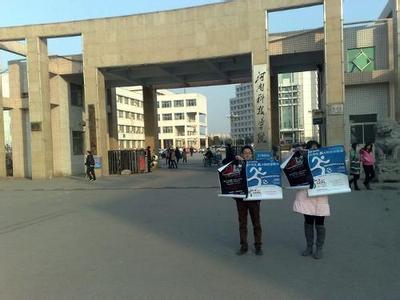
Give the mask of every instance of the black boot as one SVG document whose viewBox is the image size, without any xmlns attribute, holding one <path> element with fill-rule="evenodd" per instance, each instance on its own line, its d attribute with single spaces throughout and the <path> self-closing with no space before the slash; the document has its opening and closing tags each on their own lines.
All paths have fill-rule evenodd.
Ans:
<svg viewBox="0 0 400 300">
<path fill-rule="evenodd" d="M 321 259 L 323 256 L 322 248 L 323 248 L 324 243 L 326 235 L 326 230 L 324 226 L 325 225 L 316 225 L 317 238 L 316 241 L 316 251 L 314 255 L 314 258 L 317 259 Z"/>
<path fill-rule="evenodd" d="M 314 228 L 313 224 L 310 224 L 304 223 L 304 230 L 306 241 L 307 247 L 302 253 L 303 256 L 308 256 L 312 255 L 313 251 L 314 237 Z"/>
<path fill-rule="evenodd" d="M 238 250 L 236 254 L 240 256 L 241 256 L 247 253 L 248 251 L 248 246 L 246 245 L 241 245 L 240 249 Z"/>
<path fill-rule="evenodd" d="M 263 254 L 263 251 L 261 246 L 255 246 L 255 255 L 260 256 L 264 255 Z"/>
</svg>

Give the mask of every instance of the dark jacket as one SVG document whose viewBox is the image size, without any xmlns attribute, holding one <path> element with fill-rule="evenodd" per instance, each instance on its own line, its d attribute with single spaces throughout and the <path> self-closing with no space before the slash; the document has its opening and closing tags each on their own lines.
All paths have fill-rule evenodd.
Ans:
<svg viewBox="0 0 400 300">
<path fill-rule="evenodd" d="M 90 155 L 87 155 L 85 165 L 88 167 L 95 167 L 95 162 L 94 158 L 92 154 L 88 154 Z"/>
</svg>

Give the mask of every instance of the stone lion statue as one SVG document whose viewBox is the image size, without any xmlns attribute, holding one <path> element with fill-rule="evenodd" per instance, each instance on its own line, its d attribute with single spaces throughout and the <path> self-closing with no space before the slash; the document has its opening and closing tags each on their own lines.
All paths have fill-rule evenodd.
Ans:
<svg viewBox="0 0 400 300">
<path fill-rule="evenodd" d="M 400 125 L 396 121 L 392 120 L 386 120 L 378 122 L 376 130 L 375 148 L 377 161 L 376 162 L 376 166 L 380 180 L 386 181 L 387 180 L 400 181 Z"/>
</svg>

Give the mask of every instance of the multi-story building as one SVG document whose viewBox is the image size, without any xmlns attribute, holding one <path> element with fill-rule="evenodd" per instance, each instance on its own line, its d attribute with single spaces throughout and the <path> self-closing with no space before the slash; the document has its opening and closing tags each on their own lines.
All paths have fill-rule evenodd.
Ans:
<svg viewBox="0 0 400 300">
<path fill-rule="evenodd" d="M 143 96 L 141 89 L 123 88 L 116 88 L 116 94 L 118 126 L 118 145 L 120 149 L 144 148 L 144 130 Z"/>
<path fill-rule="evenodd" d="M 231 135 L 232 139 L 237 140 L 242 140 L 242 143 L 248 143 L 252 141 L 254 133 L 254 120 L 253 97 L 253 89 L 251 83 L 244 83 L 236 86 L 236 97 L 231 99 L 230 100 L 230 113 L 227 118 L 230 118 L 231 130 Z"/>
<path fill-rule="evenodd" d="M 177 94 L 167 90 L 158 90 L 157 95 L 159 139 L 159 145 L 161 148 L 174 147 L 190 147 L 199 148 L 208 146 L 207 135 L 207 99 L 202 95 L 194 93 Z M 139 87 L 126 87 L 124 88 L 116 88 L 118 128 L 118 143 L 120 149 L 143 148 L 145 139 L 144 132 L 143 98 L 142 89 Z"/>
<path fill-rule="evenodd" d="M 280 140 L 281 144 L 289 144 L 317 138 L 318 130 L 317 126 L 313 126 L 312 115 L 312 110 L 318 109 L 318 82 L 317 73 L 312 71 L 305 72 L 278 74 L 278 89 L 280 136 Z M 233 139 L 248 143 L 253 137 L 254 124 L 253 101 L 253 90 L 251 82 L 245 84 L 241 84 L 236 87 L 236 97 L 230 100 L 231 134 Z"/>
<path fill-rule="evenodd" d="M 281 74 L 278 77 L 278 93 L 279 109 L 280 131 L 280 144 L 290 144 L 298 142 L 302 142 L 313 139 L 318 140 L 318 127 L 313 124 L 312 111 L 318 109 L 318 82 L 317 73 L 309 71 L 310 72 L 305 72 Z"/>
<path fill-rule="evenodd" d="M 157 95 L 158 115 L 159 137 L 159 144 L 161 148 L 173 147 L 193 147 L 197 149 L 208 146 L 207 133 L 207 99 L 203 95 L 194 93 L 177 94 L 164 90 L 160 90 Z"/>
</svg>

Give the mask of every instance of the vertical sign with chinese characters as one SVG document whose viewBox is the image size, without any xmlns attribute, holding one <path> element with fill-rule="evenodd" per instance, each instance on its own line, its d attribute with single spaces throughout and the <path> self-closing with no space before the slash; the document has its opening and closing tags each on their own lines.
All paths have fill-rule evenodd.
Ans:
<svg viewBox="0 0 400 300">
<path fill-rule="evenodd" d="M 266 98 L 269 81 L 268 79 L 269 73 L 267 70 L 267 64 L 263 64 L 259 65 L 253 65 L 253 80 L 254 102 L 255 123 L 254 124 L 254 140 L 256 145 L 261 148 L 268 148 L 268 122 L 269 122 L 267 113 L 269 105 L 268 104 L 269 99 Z"/>
</svg>

